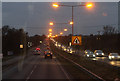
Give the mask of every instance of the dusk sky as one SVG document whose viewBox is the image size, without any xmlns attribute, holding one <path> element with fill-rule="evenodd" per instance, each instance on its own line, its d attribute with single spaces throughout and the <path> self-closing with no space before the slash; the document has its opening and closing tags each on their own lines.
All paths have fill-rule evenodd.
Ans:
<svg viewBox="0 0 120 81">
<path fill-rule="evenodd" d="M 48 30 L 49 28 L 53 28 L 54 35 L 55 34 L 56 34 L 62 31 L 63 31 L 64 28 L 66 28 L 69 30 L 66 32 L 64 32 L 64 36 L 66 34 L 70 34 L 71 32 L 71 25 L 69 25 L 70 20 L 71 22 L 71 15 L 72 15 L 71 11 L 72 9 L 68 7 L 64 7 L 54 8 L 50 5 L 52 5 L 52 3 L 44 2 L 23 2 L 3 2 L 2 5 L 2 25 L 9 25 L 16 28 L 24 28 L 29 34 L 30 35 L 40 34 L 40 35 L 44 34 L 48 34 Z M 95 4 L 94 2 L 94 7 L 90 9 L 89 9 L 85 7 L 78 7 L 74 8 L 74 34 L 82 34 L 86 35 L 93 34 L 97 34 L 97 31 L 102 31 L 103 26 L 106 25 L 110 25 L 117 28 L 118 22 L 118 3 L 116 2 L 96 2 Z M 71 2 L 67 3 L 68 2 L 61 2 L 63 3 L 58 3 L 60 4 L 77 5 L 84 4 L 86 3 L 74 2 L 75 3 Z M 52 27 L 49 26 L 49 22 L 52 21 L 56 23 L 67 23 L 69 24 L 56 24 Z"/>
</svg>

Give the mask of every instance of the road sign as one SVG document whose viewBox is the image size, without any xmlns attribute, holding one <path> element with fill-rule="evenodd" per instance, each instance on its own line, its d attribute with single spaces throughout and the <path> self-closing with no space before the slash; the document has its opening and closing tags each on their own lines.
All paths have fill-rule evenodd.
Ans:
<svg viewBox="0 0 120 81">
<path fill-rule="evenodd" d="M 72 36 L 72 45 L 82 45 L 82 37 L 80 36 Z"/>
</svg>

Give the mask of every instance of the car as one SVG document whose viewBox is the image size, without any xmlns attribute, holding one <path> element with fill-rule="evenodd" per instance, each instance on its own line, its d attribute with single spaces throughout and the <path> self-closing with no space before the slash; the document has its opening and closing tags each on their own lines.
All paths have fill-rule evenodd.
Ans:
<svg viewBox="0 0 120 81">
<path fill-rule="evenodd" d="M 40 50 L 34 50 L 33 53 L 35 55 L 40 55 Z"/>
<path fill-rule="evenodd" d="M 36 48 L 36 50 L 40 51 L 40 48 Z"/>
<path fill-rule="evenodd" d="M 85 50 L 84 53 L 86 54 L 92 51 L 88 50 Z"/>
<path fill-rule="evenodd" d="M 109 60 L 120 60 L 120 55 L 117 53 L 110 53 L 108 56 Z"/>
<path fill-rule="evenodd" d="M 95 50 L 94 53 L 96 56 L 104 56 L 104 54 L 102 50 Z"/>
<path fill-rule="evenodd" d="M 75 54 L 75 49 L 74 51 L 71 47 L 69 50 L 69 53 L 74 54 Z"/>
<path fill-rule="evenodd" d="M 95 58 L 97 56 L 91 51 L 90 51 L 84 54 L 86 55 L 83 56 L 90 58 Z"/>
<path fill-rule="evenodd" d="M 53 54 L 52 53 L 50 50 L 46 50 L 44 54 L 45 54 L 45 60 L 48 56 L 49 57 L 52 59 Z"/>
</svg>

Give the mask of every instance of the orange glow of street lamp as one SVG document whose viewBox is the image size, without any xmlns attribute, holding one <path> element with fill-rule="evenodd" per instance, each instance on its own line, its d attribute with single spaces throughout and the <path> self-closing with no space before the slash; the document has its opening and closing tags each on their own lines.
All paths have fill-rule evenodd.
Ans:
<svg viewBox="0 0 120 81">
<path fill-rule="evenodd" d="M 49 29 L 49 32 L 52 32 L 52 29 Z"/>
<path fill-rule="evenodd" d="M 49 33 L 49 35 L 52 35 L 52 33 Z"/>
<path fill-rule="evenodd" d="M 67 31 L 67 29 L 64 29 L 64 31 Z"/>
<path fill-rule="evenodd" d="M 54 35 L 57 37 L 59 35 Z"/>
<path fill-rule="evenodd" d="M 60 35 L 64 34 L 62 33 L 61 31 Z"/>
<path fill-rule="evenodd" d="M 51 25 L 51 26 L 55 24 L 52 22 L 50 22 L 49 25 Z"/>
<path fill-rule="evenodd" d="M 74 24 L 71 20 L 70 25 Z"/>
<path fill-rule="evenodd" d="M 60 6 L 56 3 L 54 3 L 53 6 L 54 7 L 56 8 Z"/>
<path fill-rule="evenodd" d="M 91 3 L 89 3 L 85 5 L 87 6 L 85 7 L 89 8 L 93 7 L 93 4 Z"/>
<path fill-rule="evenodd" d="M 50 37 L 50 35 L 47 36 Z"/>
</svg>

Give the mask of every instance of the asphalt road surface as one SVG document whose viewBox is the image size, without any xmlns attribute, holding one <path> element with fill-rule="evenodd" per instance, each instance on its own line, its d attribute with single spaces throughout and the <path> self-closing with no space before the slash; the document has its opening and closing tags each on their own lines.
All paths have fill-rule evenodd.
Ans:
<svg viewBox="0 0 120 81">
<path fill-rule="evenodd" d="M 29 81 L 31 79 L 70 79 L 69 75 L 67 73 L 60 64 L 56 57 L 53 54 L 53 59 L 47 58 L 49 59 L 45 59 L 44 56 L 44 51 L 46 47 L 46 46 L 42 44 L 43 45 L 38 46 L 41 48 L 41 54 L 39 55 L 33 55 L 32 51 L 33 50 L 29 51 L 29 57 L 27 59 L 23 59 L 20 64 L 18 64 L 15 66 L 11 68 L 4 72 L 3 73 L 3 79 L 26 79 L 24 80 Z M 22 70 L 18 71 L 18 69 L 19 68 Z"/>
<path fill-rule="evenodd" d="M 120 60 L 116 61 L 118 60 L 114 61 L 116 60 L 111 61 L 107 58 L 109 57 L 97 57 L 95 58 L 91 58 L 91 60 L 95 60 L 107 63 L 114 66 L 120 67 Z"/>
</svg>

